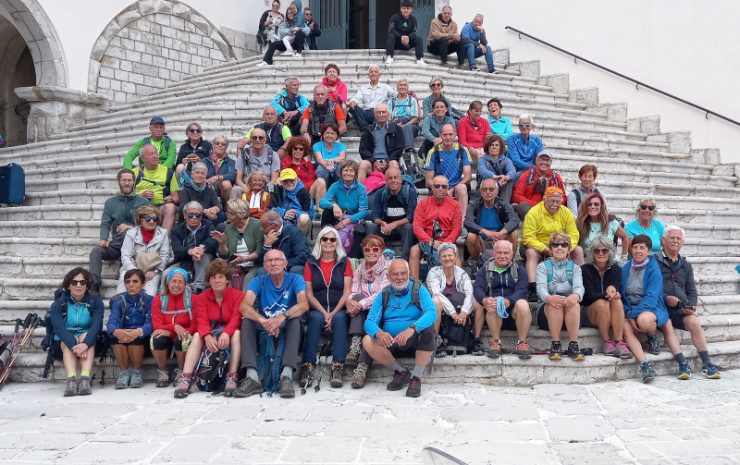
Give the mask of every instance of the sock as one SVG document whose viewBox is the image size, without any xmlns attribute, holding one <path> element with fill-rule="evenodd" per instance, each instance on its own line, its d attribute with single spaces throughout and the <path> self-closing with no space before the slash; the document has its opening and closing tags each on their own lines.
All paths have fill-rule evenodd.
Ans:
<svg viewBox="0 0 740 465">
<path fill-rule="evenodd" d="M 80 376 L 82 377 L 86 377 L 89 378 L 90 376 L 90 371 L 88 370 L 83 370 L 80 372 Z"/>
<path fill-rule="evenodd" d="M 285 366 L 282 368 L 281 377 L 287 377 L 292 379 L 293 372 L 293 368 L 292 368 L 288 366 Z"/>
<path fill-rule="evenodd" d="M 76 376 L 76 372 L 68 372 L 67 374 L 68 378 L 75 378 Z"/>
<path fill-rule="evenodd" d="M 686 363 L 686 360 L 683 354 L 681 353 L 677 353 L 679 354 L 675 354 L 674 357 L 680 364 Z"/>
<path fill-rule="evenodd" d="M 256 380 L 254 381 L 259 381 L 258 373 L 256 369 L 252 368 L 247 368 L 246 376 L 251 379 Z"/>
<path fill-rule="evenodd" d="M 708 351 L 700 351 L 698 353 L 701 359 L 704 366 L 705 366 L 711 363 L 709 358 Z"/>
<path fill-rule="evenodd" d="M 401 365 L 399 364 L 397 360 L 394 360 L 390 367 L 392 369 L 395 371 L 401 372 L 405 371 L 405 368 Z"/>
<path fill-rule="evenodd" d="M 417 364 L 415 364 L 413 369 L 411 373 L 413 377 L 415 377 L 421 379 L 425 368 Z"/>
<path fill-rule="evenodd" d="M 480 338 L 481 337 L 475 337 L 474 339 L 474 343 L 480 343 L 482 342 Z"/>
</svg>

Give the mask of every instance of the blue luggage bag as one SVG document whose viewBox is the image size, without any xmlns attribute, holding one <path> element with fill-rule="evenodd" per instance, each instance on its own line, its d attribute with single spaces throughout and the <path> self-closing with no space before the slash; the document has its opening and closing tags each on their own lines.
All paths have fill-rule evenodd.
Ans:
<svg viewBox="0 0 740 465">
<path fill-rule="evenodd" d="M 0 204 L 22 205 L 25 195 L 25 175 L 21 166 L 15 163 L 11 163 L 0 167 Z"/>
</svg>

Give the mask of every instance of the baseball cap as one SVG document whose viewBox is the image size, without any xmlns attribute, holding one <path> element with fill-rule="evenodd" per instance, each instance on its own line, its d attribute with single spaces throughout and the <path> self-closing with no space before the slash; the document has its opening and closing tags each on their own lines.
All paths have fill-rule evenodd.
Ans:
<svg viewBox="0 0 740 465">
<path fill-rule="evenodd" d="M 291 168 L 287 168 L 280 171 L 279 179 L 280 181 L 293 180 L 297 178 L 297 175 L 295 171 Z"/>
<path fill-rule="evenodd" d="M 159 124 L 165 124 L 165 120 L 160 116 L 153 116 L 150 121 L 150 125 Z"/>
</svg>

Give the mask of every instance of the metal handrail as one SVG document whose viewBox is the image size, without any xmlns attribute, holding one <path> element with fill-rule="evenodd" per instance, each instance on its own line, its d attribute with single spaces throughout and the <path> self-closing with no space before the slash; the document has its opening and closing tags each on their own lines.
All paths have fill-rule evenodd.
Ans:
<svg viewBox="0 0 740 465">
<path fill-rule="evenodd" d="M 546 46 L 554 49 L 560 52 L 573 57 L 576 64 L 579 60 L 620 77 L 634 83 L 638 91 L 640 86 L 651 90 L 665 96 L 705 112 L 705 118 L 709 119 L 709 115 L 712 115 L 731 123 L 740 126 L 740 122 L 694 103 L 681 98 L 618 72 L 571 52 L 510 26 L 506 26 L 505 29 L 512 31 L 518 34 L 520 39 L 524 36 Z"/>
</svg>

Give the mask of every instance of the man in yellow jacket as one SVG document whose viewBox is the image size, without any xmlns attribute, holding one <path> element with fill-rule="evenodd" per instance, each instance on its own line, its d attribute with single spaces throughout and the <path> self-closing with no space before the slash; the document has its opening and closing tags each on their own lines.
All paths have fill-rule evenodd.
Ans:
<svg viewBox="0 0 740 465">
<path fill-rule="evenodd" d="M 538 263 L 544 258 L 552 255 L 549 245 L 549 238 L 552 233 L 563 232 L 570 237 L 572 253 L 571 257 L 577 265 L 582 265 L 584 261 L 583 249 L 579 246 L 579 233 L 572 212 L 562 204 L 564 193 L 559 187 L 551 186 L 546 189 L 542 201 L 530 209 L 523 221 L 522 242 L 526 249 L 525 254 L 526 267 L 529 284 L 529 301 L 536 301 L 536 272 Z"/>
</svg>

